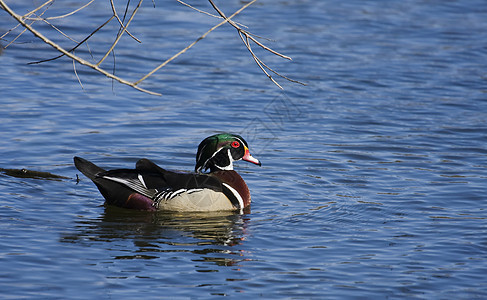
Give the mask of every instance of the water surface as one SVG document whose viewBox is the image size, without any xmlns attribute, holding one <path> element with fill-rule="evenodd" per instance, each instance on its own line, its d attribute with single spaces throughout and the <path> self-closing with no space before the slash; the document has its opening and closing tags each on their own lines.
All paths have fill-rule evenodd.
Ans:
<svg viewBox="0 0 487 300">
<path fill-rule="evenodd" d="M 75 65 L 83 87 L 79 83 L 67 58 L 33 66 L 25 63 L 55 56 L 54 52 L 27 34 L 2 52 L 0 79 L 1 94 L 0 169 L 29 169 L 70 178 L 21 178 L 0 172 L 0 292 L 4 298 L 96 299 L 256 297 L 275 298 L 412 298 L 459 299 L 486 298 L 487 249 L 486 200 L 487 154 L 486 47 L 487 5 L 482 1 L 409 1 L 341 1 L 257 2 L 236 19 L 258 35 L 274 39 L 264 43 L 293 58 L 292 63 L 258 50 L 259 56 L 274 69 L 308 85 L 304 87 L 278 79 L 285 89 L 279 90 L 259 71 L 233 29 L 223 26 L 142 85 L 164 96 L 150 96 L 106 79 L 84 67 Z M 138 158 L 146 157 L 171 170 L 193 170 L 196 147 L 202 139 L 220 130 L 243 134 L 262 167 L 239 162 L 236 168 L 249 185 L 254 203 L 247 213 L 178 214 L 138 212 L 105 206 L 95 186 L 83 176 L 77 183 L 72 156 L 81 156 L 108 168 L 132 167 Z M 116 50 L 115 73 L 134 80 L 202 35 L 216 20 L 169 1 L 152 3 L 147 1 L 131 25 L 131 32 L 144 41 L 141 45 L 128 38 Z M 92 8 L 56 24 L 79 40 L 109 16 L 108 2 L 97 1 Z M 97 59 L 114 36 L 109 30 L 101 32 L 89 45 Z M 6 32 L 15 23 L 2 11 L 0 31 Z M 240 7 L 241 2 L 219 2 L 227 15 Z M 28 0 L 10 6 L 20 12 L 33 8 Z M 76 52 L 89 57 L 86 46 Z M 113 56 L 104 65 L 113 69 Z M 197 8 L 211 10 L 202 1 Z M 13 35 L 0 42 L 5 46 Z"/>
</svg>

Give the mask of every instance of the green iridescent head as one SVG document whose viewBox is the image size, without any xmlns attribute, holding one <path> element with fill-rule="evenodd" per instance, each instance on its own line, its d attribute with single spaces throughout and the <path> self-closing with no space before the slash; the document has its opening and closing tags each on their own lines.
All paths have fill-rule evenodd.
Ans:
<svg viewBox="0 0 487 300">
<path fill-rule="evenodd" d="M 233 170 L 233 162 L 243 159 L 244 160 L 256 164 L 260 166 L 261 164 L 256 158 L 252 157 L 249 151 L 247 142 L 242 137 L 238 135 L 227 133 L 223 133 L 219 134 L 216 134 L 206 138 L 200 144 L 197 150 L 195 171 L 201 173 L 210 168 L 210 172 L 221 170 Z"/>
</svg>

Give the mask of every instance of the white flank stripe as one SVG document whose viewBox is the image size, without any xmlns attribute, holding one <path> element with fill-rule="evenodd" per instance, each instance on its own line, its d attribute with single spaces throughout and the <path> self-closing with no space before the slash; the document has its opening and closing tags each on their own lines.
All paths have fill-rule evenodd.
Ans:
<svg viewBox="0 0 487 300">
<path fill-rule="evenodd" d="M 233 188 L 229 185 L 225 183 L 222 184 L 227 187 L 234 195 L 237 199 L 240 205 L 240 208 L 243 209 L 244 207 L 244 202 L 242 198 L 238 192 Z"/>
<path fill-rule="evenodd" d="M 196 189 L 191 189 L 187 190 L 188 195 L 189 194 L 202 191 L 204 190 L 201 188 L 194 188 Z"/>
<path fill-rule="evenodd" d="M 147 187 L 145 183 L 142 175 L 140 174 L 138 174 L 138 178 L 139 180 L 146 189 Z"/>
<path fill-rule="evenodd" d="M 117 182 L 121 183 L 125 185 L 129 185 L 129 182 L 126 180 L 120 178 L 107 176 L 103 176 L 102 178 L 103 178 Z"/>
<path fill-rule="evenodd" d="M 138 181 L 134 179 L 125 180 L 120 178 L 107 176 L 103 176 L 102 178 L 103 178 L 117 182 L 122 184 L 128 187 L 145 196 L 151 197 L 148 192 L 147 188 L 146 188 Z"/>
<path fill-rule="evenodd" d="M 184 189 L 175 190 L 177 191 L 172 192 L 172 194 L 171 198 L 178 196 L 180 194 L 186 192 L 184 191 L 188 191 L 187 190 L 183 188 Z"/>
</svg>

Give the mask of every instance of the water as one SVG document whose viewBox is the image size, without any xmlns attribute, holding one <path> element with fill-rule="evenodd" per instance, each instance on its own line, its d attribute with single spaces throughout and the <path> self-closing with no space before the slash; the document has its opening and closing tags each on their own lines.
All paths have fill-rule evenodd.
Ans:
<svg viewBox="0 0 487 300">
<path fill-rule="evenodd" d="M 487 248 L 486 196 L 487 157 L 486 45 L 487 5 L 482 1 L 409 1 L 339 1 L 257 2 L 236 19 L 256 34 L 274 39 L 264 43 L 293 58 L 292 63 L 259 51 L 259 56 L 273 69 L 308 84 L 304 87 L 278 79 L 286 90 L 280 91 L 259 71 L 231 27 L 221 27 L 185 54 L 147 80 L 143 87 L 164 94 L 158 98 L 112 82 L 82 66 L 75 66 L 84 88 L 80 87 L 69 60 L 63 59 L 39 65 L 25 65 L 29 61 L 54 57 L 54 52 L 27 34 L 0 55 L 1 119 L 1 169 L 26 169 L 57 174 L 71 179 L 19 178 L 0 173 L 0 291 L 3 298 L 97 299 L 254 297 L 277 298 L 393 298 L 461 299 L 486 298 Z M 77 184 L 72 156 L 82 156 L 106 167 L 129 167 L 144 156 L 171 170 L 193 170 L 197 143 L 217 130 L 243 134 L 262 167 L 239 162 L 237 168 L 251 189 L 253 201 L 250 213 L 176 214 L 138 212 L 103 206 L 103 200 L 93 184 L 82 176 Z M 217 21 L 169 1 L 152 3 L 146 1 L 131 27 L 131 32 L 144 41 L 141 46 L 127 37 L 116 51 L 116 73 L 133 81 L 204 33 Z M 56 24 L 78 40 L 106 19 L 107 3 L 98 0 L 91 9 Z M 97 58 L 114 35 L 108 29 L 89 44 Z M 240 8 L 240 1 L 223 2 L 219 5 L 228 14 Z M 0 21 L 1 33 L 9 29 L 14 22 L 2 11 Z M 29 0 L 9 5 L 21 13 L 33 8 Z M 65 12 L 56 1 L 51 13 Z M 113 68 L 113 57 L 108 58 L 105 68 Z M 198 8 L 210 10 L 209 5 L 200 2 Z M 76 53 L 89 56 L 85 47 Z M 1 44 L 5 45 L 13 38 L 10 34 Z"/>
</svg>

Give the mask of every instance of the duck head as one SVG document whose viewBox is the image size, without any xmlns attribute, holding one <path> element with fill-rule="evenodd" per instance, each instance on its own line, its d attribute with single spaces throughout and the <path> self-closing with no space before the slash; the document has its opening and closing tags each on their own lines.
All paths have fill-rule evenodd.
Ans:
<svg viewBox="0 0 487 300">
<path fill-rule="evenodd" d="M 195 171 L 201 173 L 209 168 L 211 173 L 212 172 L 220 170 L 233 170 L 233 161 L 244 160 L 260 166 L 260 162 L 250 154 L 247 143 L 241 136 L 227 133 L 222 133 L 220 134 L 216 134 L 206 138 L 200 144 L 197 150 Z"/>
</svg>

